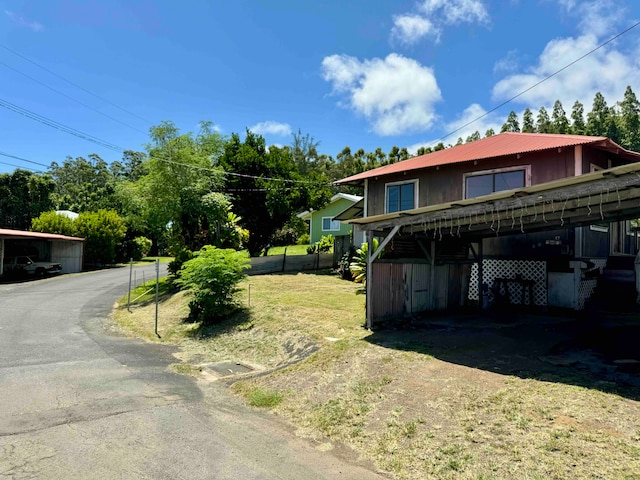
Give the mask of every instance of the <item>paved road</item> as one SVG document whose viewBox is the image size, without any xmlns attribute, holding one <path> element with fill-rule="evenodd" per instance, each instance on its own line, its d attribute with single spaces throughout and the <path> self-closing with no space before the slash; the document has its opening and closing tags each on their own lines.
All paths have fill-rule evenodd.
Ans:
<svg viewBox="0 0 640 480">
<path fill-rule="evenodd" d="M 171 373 L 166 366 L 176 361 L 170 348 L 116 336 L 105 331 L 103 325 L 114 301 L 125 293 L 128 279 L 128 269 L 115 269 L 98 272 L 63 276 L 17 284 L 0 284 L 0 479 L 296 479 L 377 479 L 381 477 L 353 461 L 353 454 L 338 447 L 328 452 L 295 437 L 290 428 L 274 416 L 246 408 L 218 384 L 198 385 L 191 378 Z M 151 278 L 154 266 L 138 267 L 137 277 Z"/>
</svg>

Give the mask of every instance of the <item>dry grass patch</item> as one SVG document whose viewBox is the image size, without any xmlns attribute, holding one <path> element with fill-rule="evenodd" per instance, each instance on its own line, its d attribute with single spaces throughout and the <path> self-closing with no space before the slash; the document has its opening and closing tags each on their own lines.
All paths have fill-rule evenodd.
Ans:
<svg viewBox="0 0 640 480">
<path fill-rule="evenodd" d="M 640 405 L 638 392 L 614 393 L 613 386 L 593 380 L 585 382 L 573 381 L 568 369 L 556 368 L 561 374 L 517 375 L 494 372 L 482 362 L 503 346 L 494 338 L 488 345 L 484 337 L 473 338 L 473 332 L 444 329 L 411 330 L 394 334 L 393 344 L 373 343 L 372 335 L 361 327 L 364 319 L 363 298 L 354 294 L 356 286 L 327 275 L 300 274 L 253 277 L 243 283 L 242 299 L 246 308 L 225 323 L 210 327 L 184 323 L 187 313 L 182 293 L 166 299 L 160 309 L 161 340 L 153 339 L 151 307 L 141 307 L 131 314 L 121 309 L 114 314 L 119 323 L 137 334 L 155 341 L 170 341 L 181 345 L 181 357 L 190 365 L 227 359 L 273 367 L 273 373 L 235 383 L 233 389 L 251 404 L 271 409 L 295 425 L 300 435 L 325 441 L 343 441 L 398 479 L 566 479 L 585 478 L 640 479 Z M 459 347 L 454 353 L 428 346 L 452 342 Z M 505 335 L 501 342 L 513 349 L 514 339 Z M 464 334 L 467 347 L 458 343 Z M 249 308 L 249 283 L 251 287 L 251 304 Z"/>
</svg>

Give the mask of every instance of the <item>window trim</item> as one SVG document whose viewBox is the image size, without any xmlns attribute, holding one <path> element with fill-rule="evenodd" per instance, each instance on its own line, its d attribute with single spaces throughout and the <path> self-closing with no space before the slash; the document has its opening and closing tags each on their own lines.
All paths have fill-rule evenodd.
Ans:
<svg viewBox="0 0 640 480">
<path fill-rule="evenodd" d="M 523 165 L 508 167 L 504 167 L 498 168 L 479 171 L 468 172 L 463 174 L 462 185 L 463 199 L 467 199 L 467 193 L 466 184 L 467 178 L 476 176 L 487 175 L 492 175 L 498 173 L 503 173 L 517 171 L 525 171 L 525 182 L 524 186 L 518 188 L 525 188 L 531 186 L 531 165 L 529 164 L 527 165 Z"/>
<path fill-rule="evenodd" d="M 385 183 L 384 207 L 384 213 L 398 213 L 396 212 L 388 212 L 388 191 L 389 187 L 402 185 L 414 183 L 414 205 L 413 209 L 418 208 L 418 202 L 419 194 L 418 196 L 419 187 L 419 183 L 418 179 L 412 179 L 410 180 L 404 180 Z M 397 212 L 402 211 L 401 209 Z"/>
<path fill-rule="evenodd" d="M 338 220 L 334 220 L 332 216 L 323 216 L 321 222 L 321 231 L 326 232 L 331 232 L 340 231 L 341 225 L 340 221 Z M 325 219 L 328 219 L 330 228 L 325 230 L 324 226 L 324 223 Z M 333 226 L 333 222 L 337 222 L 338 228 L 331 228 Z"/>
</svg>

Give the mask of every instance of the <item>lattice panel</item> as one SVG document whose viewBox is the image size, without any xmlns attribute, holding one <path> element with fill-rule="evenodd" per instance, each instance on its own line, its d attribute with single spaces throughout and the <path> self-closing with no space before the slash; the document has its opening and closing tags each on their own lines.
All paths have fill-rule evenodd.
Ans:
<svg viewBox="0 0 640 480">
<path fill-rule="evenodd" d="M 547 305 L 547 274 L 545 261 L 511 260 L 485 259 L 483 262 L 483 282 L 492 287 L 494 283 L 494 279 L 499 278 L 515 279 L 518 274 L 524 280 L 530 280 L 535 281 L 532 288 L 533 304 L 543 306 Z M 472 267 L 470 278 L 469 290 L 468 299 L 478 301 L 478 266 L 476 262 Z M 522 286 L 514 282 L 507 283 L 510 303 L 515 304 L 520 304 L 521 300 Z M 532 301 L 525 295 L 525 304 L 530 303 Z"/>
<path fill-rule="evenodd" d="M 585 303 L 593 294 L 597 285 L 597 279 L 581 279 L 579 289 L 578 298 L 576 304 L 576 310 L 583 310 Z"/>
<path fill-rule="evenodd" d="M 595 259 L 591 258 L 593 259 L 589 259 L 595 266 L 595 267 L 599 269 L 600 274 L 602 274 L 604 269 L 605 268 L 607 263 L 607 259 L 605 258 L 597 258 Z"/>
</svg>

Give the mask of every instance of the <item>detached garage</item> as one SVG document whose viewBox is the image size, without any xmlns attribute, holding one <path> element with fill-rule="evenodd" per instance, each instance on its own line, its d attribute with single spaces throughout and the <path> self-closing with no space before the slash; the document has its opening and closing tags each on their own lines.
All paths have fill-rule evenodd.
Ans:
<svg viewBox="0 0 640 480">
<path fill-rule="evenodd" d="M 82 271 L 83 263 L 83 250 L 84 242 L 83 238 L 54 234 L 5 229 L 0 228 L 0 276 L 3 272 L 4 258 L 22 255 L 30 256 L 34 261 L 45 261 L 58 263 L 62 264 L 62 273 L 74 273 Z"/>
</svg>

